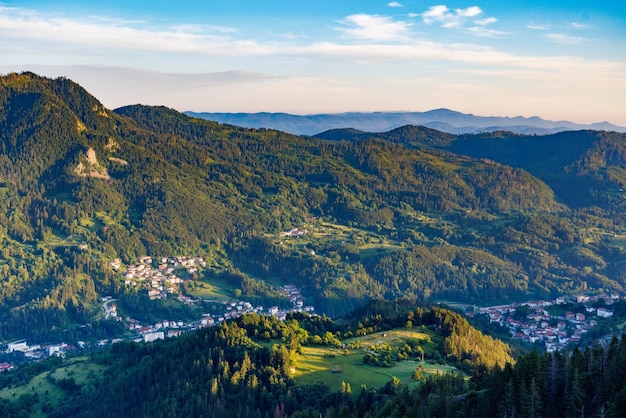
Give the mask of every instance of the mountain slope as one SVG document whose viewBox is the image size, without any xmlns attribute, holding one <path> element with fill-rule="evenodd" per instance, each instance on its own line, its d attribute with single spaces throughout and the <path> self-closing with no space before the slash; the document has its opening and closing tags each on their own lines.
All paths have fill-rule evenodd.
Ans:
<svg viewBox="0 0 626 418">
<path fill-rule="evenodd" d="M 624 170 L 626 166 L 626 135 L 614 132 L 596 131 L 574 131 L 542 136 L 531 136 L 499 131 L 490 133 L 457 136 L 443 133 L 421 126 L 408 125 L 386 132 L 372 133 L 350 130 L 334 130 L 321 133 L 315 136 L 324 139 L 358 141 L 375 138 L 422 150 L 438 149 L 521 168 L 546 182 L 556 193 L 557 197 L 569 206 L 576 208 L 598 206 L 612 212 L 622 210 L 626 201 L 620 190 L 626 185 Z"/>
</svg>

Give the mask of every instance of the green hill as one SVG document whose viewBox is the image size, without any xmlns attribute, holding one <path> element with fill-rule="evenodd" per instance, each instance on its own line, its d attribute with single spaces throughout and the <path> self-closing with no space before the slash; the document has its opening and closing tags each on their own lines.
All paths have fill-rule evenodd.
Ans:
<svg viewBox="0 0 626 418">
<path fill-rule="evenodd" d="M 0 412 L 7 416 L 27 413 L 53 417 L 70 416 L 80 417 L 119 416 L 266 416 L 283 407 L 288 414 L 323 412 L 326 408 L 343 403 L 336 397 L 341 393 L 351 396 L 351 386 L 360 391 L 363 386 L 383 392 L 389 384 L 418 386 L 443 374 L 462 381 L 477 368 L 487 370 L 495 365 L 513 362 L 508 346 L 481 334 L 457 314 L 438 308 L 416 308 L 412 307 L 392 316 L 377 315 L 341 325 L 326 318 L 298 314 L 281 321 L 269 316 L 249 315 L 173 339 L 151 343 L 117 343 L 107 352 L 65 360 L 56 358 L 30 365 L 0 377 Z"/>
<path fill-rule="evenodd" d="M 542 136 L 534 135 L 523 135 L 500 131 L 480 134 L 451 135 L 420 126 L 405 126 L 388 132 L 374 133 L 346 130 L 338 130 L 321 133 L 317 137 L 338 140 L 360 141 L 366 138 L 377 138 L 419 149 L 438 149 L 450 151 L 459 155 L 464 155 L 524 169 L 545 182 L 555 191 L 557 199 L 573 208 L 580 209 L 595 206 L 611 211 L 623 211 L 625 198 L 622 192 L 625 180 L 623 172 L 626 162 L 626 135 L 622 133 L 601 131 L 571 131 Z"/>
</svg>

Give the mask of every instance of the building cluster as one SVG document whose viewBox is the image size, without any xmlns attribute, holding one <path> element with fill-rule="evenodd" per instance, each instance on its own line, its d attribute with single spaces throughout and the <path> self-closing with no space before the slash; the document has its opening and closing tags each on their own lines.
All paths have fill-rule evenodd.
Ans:
<svg viewBox="0 0 626 418">
<path fill-rule="evenodd" d="M 286 312 L 302 312 L 313 313 L 315 307 L 311 306 L 304 306 L 304 300 L 301 293 L 298 288 L 294 285 L 288 284 L 278 288 L 279 292 L 286 296 L 294 306 Z"/>
<path fill-rule="evenodd" d="M 178 293 L 178 285 L 182 283 L 185 279 L 180 276 L 188 276 L 197 272 L 199 267 L 206 267 L 206 263 L 202 257 L 189 257 L 183 256 L 167 257 L 161 258 L 155 267 L 155 260 L 149 256 L 144 256 L 139 259 L 139 263 L 128 266 L 124 274 L 125 282 L 126 285 L 135 286 L 142 285 L 146 287 L 151 300 L 163 298 L 170 294 Z M 114 259 L 111 264 L 112 268 L 117 269 L 121 268 L 121 263 L 118 259 Z"/>
<path fill-rule="evenodd" d="M 132 340 L 137 341 L 151 342 L 159 339 L 170 338 L 179 336 L 190 327 L 182 321 L 174 321 L 164 320 L 151 325 L 144 325 L 135 320 L 130 318 L 126 318 L 127 322 L 129 325 L 129 329 L 137 333 L 137 337 Z"/>
<path fill-rule="evenodd" d="M 565 304 L 565 298 L 561 297 L 546 301 L 542 300 L 487 307 L 478 310 L 479 314 L 488 315 L 491 323 L 496 323 L 509 329 L 513 338 L 522 340 L 531 343 L 543 343 L 547 351 L 551 352 L 562 349 L 571 343 L 575 344 L 579 342 L 583 334 L 598 324 L 597 320 L 611 317 L 613 312 L 605 306 L 612 305 L 615 301 L 621 299 L 619 295 L 603 296 L 594 296 L 580 295 L 574 298 L 571 302 L 582 305 L 587 313 L 566 311 L 563 315 L 554 315 L 549 312 L 552 306 Z M 516 319 L 515 314 L 518 308 L 527 308 L 528 313 L 524 319 Z M 595 307 L 590 305 L 602 301 L 604 302 L 605 307 Z"/>
<path fill-rule="evenodd" d="M 222 301 L 223 308 L 220 314 L 205 313 L 199 320 L 187 324 L 182 321 L 164 320 L 151 324 L 142 324 L 137 320 L 127 316 L 122 319 L 111 296 L 102 297 L 105 318 L 113 318 L 118 321 L 123 321 L 135 335 L 125 339 L 138 342 L 150 342 L 161 339 L 176 337 L 186 332 L 216 325 L 229 319 L 252 313 L 273 315 L 283 321 L 290 312 L 306 312 L 313 314 L 314 306 L 304 306 L 304 300 L 298 288 L 293 285 L 284 285 L 278 290 L 289 299 L 293 306 L 288 309 L 280 309 L 277 305 L 266 308 L 262 306 L 253 306 L 249 301 Z M 183 278 L 196 272 L 199 267 L 206 267 L 206 262 L 200 257 L 165 257 L 156 262 L 149 255 L 139 259 L 138 263 L 129 266 L 123 273 L 127 285 L 136 286 L 145 286 L 152 300 L 178 292 L 178 299 L 183 303 L 194 304 L 199 301 L 179 293 L 175 286 L 183 282 Z M 54 355 L 61 356 L 77 347 L 65 343 L 43 346 L 29 346 L 24 339 L 7 344 L 6 353 L 21 352 L 29 359 L 37 360 Z M 97 342 L 97 346 L 103 347 L 123 339 L 107 339 Z M 121 261 L 116 259 L 111 262 L 112 268 L 119 271 L 122 267 Z M 13 365 L 0 363 L 0 372 L 12 369 Z M 78 341 L 79 348 L 85 348 L 85 343 Z"/>
<path fill-rule="evenodd" d="M 296 227 L 294 227 L 288 231 L 284 231 L 282 234 L 283 236 L 300 237 L 308 233 L 308 229 L 304 228 L 305 229 L 300 229 Z"/>
<path fill-rule="evenodd" d="M 31 360 L 37 360 L 55 355 L 60 357 L 64 357 L 66 353 L 77 349 L 74 345 L 63 343 L 48 345 L 35 345 L 29 346 L 26 339 L 20 340 L 8 343 L 5 352 L 8 353 L 19 352 L 23 353 L 25 357 Z M 9 367 L 0 367 L 0 372 L 8 370 L 13 366 Z"/>
<path fill-rule="evenodd" d="M 253 313 L 260 314 L 266 314 L 274 316 L 281 320 L 285 320 L 288 314 L 294 312 L 306 312 L 312 315 L 315 310 L 313 306 L 304 306 L 304 300 L 298 288 L 293 285 L 286 285 L 278 288 L 279 292 L 285 295 L 292 303 L 293 307 L 288 309 L 281 309 L 277 306 L 273 306 L 266 308 L 259 306 L 254 307 L 251 303 L 246 301 L 228 302 L 223 302 L 226 306 L 226 312 L 222 315 L 214 317 L 209 314 L 204 314 L 199 326 L 211 326 L 225 320 L 235 318 L 245 314 L 249 314 Z"/>
<path fill-rule="evenodd" d="M 275 316 L 280 320 L 285 320 L 287 315 L 292 312 L 306 312 L 313 314 L 314 306 L 304 306 L 303 298 L 298 288 L 293 285 L 286 285 L 279 288 L 279 291 L 291 301 L 293 307 L 289 309 L 281 309 L 277 306 L 272 306 L 266 309 L 262 306 L 253 306 L 249 301 L 222 301 L 223 313 L 218 314 L 204 313 L 199 320 L 188 323 L 177 321 L 164 320 L 153 324 L 143 324 L 132 318 L 125 316 L 124 320 L 130 330 L 137 334 L 130 340 L 149 342 L 161 339 L 175 337 L 185 332 L 216 325 L 226 320 L 232 319 L 247 314 L 266 314 Z M 111 297 L 103 297 L 104 307 L 106 316 L 115 316 L 117 320 L 122 320 L 118 315 L 116 307 Z M 180 294 L 178 299 L 185 303 L 194 303 L 197 301 Z M 109 343 L 109 340 L 101 340 L 98 345 L 103 346 Z M 149 261 L 143 260 L 144 264 Z"/>
</svg>

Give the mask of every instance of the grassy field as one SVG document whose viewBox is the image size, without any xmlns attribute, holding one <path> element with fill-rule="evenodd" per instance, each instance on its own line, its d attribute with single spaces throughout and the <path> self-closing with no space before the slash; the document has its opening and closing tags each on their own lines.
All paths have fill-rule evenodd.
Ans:
<svg viewBox="0 0 626 418">
<path fill-rule="evenodd" d="M 412 374 L 420 364 L 424 365 L 425 373 L 437 373 L 460 372 L 450 366 L 412 360 L 398 362 L 392 367 L 377 367 L 366 364 L 362 361 L 365 353 L 372 345 L 386 343 L 395 348 L 404 345 L 408 339 L 419 340 L 427 355 L 435 351 L 438 343 L 433 333 L 399 329 L 390 331 L 371 334 L 346 340 L 346 344 L 358 342 L 361 348 L 344 350 L 339 348 L 321 347 L 302 347 L 302 354 L 297 357 L 294 378 L 298 384 L 306 385 L 321 382 L 327 383 L 331 390 L 339 390 L 342 382 L 349 383 L 353 391 L 363 385 L 374 388 L 382 387 L 395 376 L 404 384 L 413 384 Z"/>
<path fill-rule="evenodd" d="M 42 411 L 45 403 L 55 408 L 64 397 L 64 391 L 61 389 L 47 377 L 50 376 L 57 380 L 71 378 L 73 378 L 78 385 L 87 385 L 97 379 L 102 373 L 105 367 L 93 363 L 87 362 L 86 358 L 82 358 L 71 359 L 71 364 L 67 364 L 52 371 L 47 371 L 36 376 L 29 382 L 25 385 L 5 388 L 0 391 L 0 399 L 15 400 L 26 393 L 35 396 L 37 400 L 32 410 L 36 412 L 30 417 L 44 417 L 48 415 Z"/>
<path fill-rule="evenodd" d="M 227 281 L 215 278 L 205 279 L 195 281 L 195 285 L 191 291 L 189 292 L 191 296 L 209 300 L 231 300 L 233 296 L 232 290 L 234 287 L 232 284 L 227 282 Z"/>
</svg>

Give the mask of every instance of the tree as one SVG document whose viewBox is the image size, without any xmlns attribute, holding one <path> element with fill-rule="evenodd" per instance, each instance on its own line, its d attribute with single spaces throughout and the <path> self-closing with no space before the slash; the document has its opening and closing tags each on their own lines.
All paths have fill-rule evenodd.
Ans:
<svg viewBox="0 0 626 418">
<path fill-rule="evenodd" d="M 523 407 L 525 413 L 528 418 L 540 418 L 542 410 L 543 410 L 542 406 L 540 393 L 534 377 L 533 376 L 531 383 L 523 397 L 524 401 L 525 401 Z"/>
<path fill-rule="evenodd" d="M 425 369 L 423 365 L 421 364 L 420 364 L 413 373 L 412 378 L 414 380 L 422 380 L 423 378 L 423 373 Z"/>
</svg>

